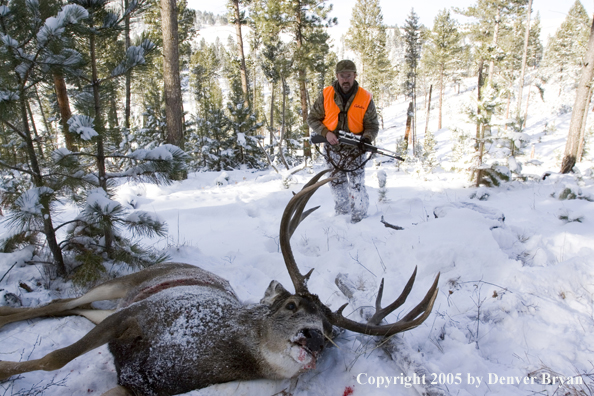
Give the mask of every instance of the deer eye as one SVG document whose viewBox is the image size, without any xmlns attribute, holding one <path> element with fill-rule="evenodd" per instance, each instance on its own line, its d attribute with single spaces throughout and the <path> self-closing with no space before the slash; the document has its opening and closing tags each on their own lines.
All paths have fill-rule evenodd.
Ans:
<svg viewBox="0 0 594 396">
<path fill-rule="evenodd" d="M 295 303 L 294 302 L 291 302 L 287 303 L 285 307 L 287 310 L 294 311 L 297 307 Z"/>
</svg>

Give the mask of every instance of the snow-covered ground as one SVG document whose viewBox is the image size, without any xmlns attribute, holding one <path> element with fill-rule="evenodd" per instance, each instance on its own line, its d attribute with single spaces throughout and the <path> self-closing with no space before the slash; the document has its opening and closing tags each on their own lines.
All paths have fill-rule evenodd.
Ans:
<svg viewBox="0 0 594 396">
<path fill-rule="evenodd" d="M 557 175 L 569 124 L 570 113 L 558 115 L 559 102 L 552 88 L 545 103 L 533 96 L 527 130 L 530 141 L 519 161 L 524 163 L 523 174 L 535 175 L 526 182 L 514 181 L 478 192 L 463 174 L 442 170 L 420 176 L 392 163 L 368 164 L 366 183 L 371 202 L 368 218 L 351 225 L 348 216 L 335 216 L 329 187 L 323 186 L 313 197 L 309 206 L 322 205 L 296 230 L 291 243 L 301 271 L 315 268 L 308 287 L 334 310 L 347 301 L 334 283 L 338 273 L 346 274 L 358 289 L 357 305 L 373 303 L 381 278 L 385 278 L 384 302 L 396 298 L 416 266 L 419 274 L 407 304 L 387 319 L 394 321 L 419 301 L 440 271 L 439 294 L 432 313 L 424 325 L 398 336 L 399 351 L 389 354 L 370 337 L 345 332 L 335 341 L 338 347 L 326 350 L 316 369 L 301 376 L 293 395 L 417 395 L 420 387 L 402 383 L 405 376 L 412 376 L 411 366 L 424 367 L 426 383 L 435 382 L 450 395 L 564 395 L 570 389 L 586 389 L 579 385 L 541 384 L 548 375 L 593 385 L 592 378 L 575 376 L 594 373 L 594 203 L 594 183 L 589 160 L 578 165 L 581 174 Z M 298 191 L 313 174 L 306 171 L 298 173 L 289 189 L 283 188 L 281 176 L 269 171 L 228 171 L 228 185 L 216 185 L 221 173 L 197 173 L 173 185 L 126 184 L 117 189 L 117 197 L 124 205 L 134 200 L 138 209 L 152 211 L 169 223 L 169 238 L 144 242 L 166 249 L 174 260 L 197 265 L 228 279 L 242 301 L 256 304 L 273 278 L 292 288 L 278 245 L 279 218 L 293 191 Z M 101 394 L 117 384 L 112 358 L 105 346 L 83 355 L 56 372 L 31 372 L 0 384 L 0 395 L 13 395 L 45 389 L 45 395 L 76 395 Z M 0 329 L 0 360 L 22 360 L 38 358 L 51 351 L 73 343 L 94 326 L 81 316 L 16 322 Z M 81 291 L 48 278 L 41 267 L 24 264 L 32 252 L 0 254 L 0 305 L 6 292 L 16 294 L 25 306 L 35 306 L 56 298 L 73 296 Z M 187 395 L 273 395 L 288 387 L 290 381 L 253 381 L 216 385 Z M 400 101 L 384 111 L 385 131 L 380 131 L 379 146 L 392 150 L 404 131 L 406 103 Z M 464 128 L 463 105 L 472 103 L 472 81 L 459 95 L 449 91 L 444 107 L 444 126 Z M 446 128 L 436 132 L 438 155 L 447 163 L 451 158 L 451 131 Z M 387 173 L 387 201 L 379 203 L 376 172 L 381 169 Z M 576 193 L 578 199 L 557 199 L 566 187 Z M 381 217 L 387 222 L 405 228 L 399 231 L 384 227 Z M 357 317 L 357 306 L 349 306 L 345 312 Z M 527 164 L 533 144 L 535 161 Z M 312 173 L 323 169 L 321 162 L 315 163 Z M 488 192 L 487 200 L 471 198 Z M 31 293 L 18 286 L 22 283 L 31 287 Z M 540 178 L 546 171 L 554 172 L 544 180 Z M 434 118 L 429 125 L 435 130 Z"/>
</svg>

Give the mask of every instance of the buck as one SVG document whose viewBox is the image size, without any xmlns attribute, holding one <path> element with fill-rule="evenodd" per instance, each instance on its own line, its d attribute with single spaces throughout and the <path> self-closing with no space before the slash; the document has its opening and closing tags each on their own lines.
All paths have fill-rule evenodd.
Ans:
<svg viewBox="0 0 594 396">
<path fill-rule="evenodd" d="M 421 302 L 396 323 L 382 324 L 384 318 L 404 303 L 413 286 L 416 269 L 399 297 L 386 307 L 381 307 L 383 280 L 379 288 L 375 314 L 367 323 L 356 322 L 343 316 L 344 305 L 334 312 L 308 290 L 307 283 L 312 271 L 304 275 L 300 273 L 290 246 L 290 238 L 301 221 L 318 207 L 304 211 L 307 202 L 317 189 L 332 179 L 319 180 L 324 171 L 318 174 L 291 199 L 283 213 L 280 230 L 280 244 L 284 260 L 295 290 L 293 295 L 277 281 L 271 282 L 259 304 L 243 306 L 226 280 L 214 274 L 189 264 L 173 263 L 155 265 L 139 272 L 106 282 L 78 298 L 57 300 L 38 308 L 0 308 L 0 326 L 17 321 L 44 316 L 67 315 L 83 315 L 96 324 L 92 330 L 74 344 L 52 352 L 37 360 L 18 362 L 0 361 L 0 380 L 29 371 L 59 369 L 75 358 L 106 343 L 114 358 L 119 384 L 103 396 L 146 395 L 175 395 L 218 383 L 239 380 L 292 378 L 307 370 L 315 368 L 316 362 L 335 326 L 355 332 L 375 336 L 388 336 L 414 328 L 429 316 L 438 292 L 437 286 L 439 274 Z M 93 310 L 89 303 L 110 299 L 120 299 L 117 310 Z"/>
</svg>

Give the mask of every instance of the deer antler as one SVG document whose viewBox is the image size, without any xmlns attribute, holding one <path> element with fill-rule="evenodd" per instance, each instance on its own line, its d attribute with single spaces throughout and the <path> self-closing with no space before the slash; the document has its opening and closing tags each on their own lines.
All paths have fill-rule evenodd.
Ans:
<svg viewBox="0 0 594 396">
<path fill-rule="evenodd" d="M 424 322 L 430 313 L 438 293 L 439 273 L 422 301 L 396 323 L 380 325 L 381 321 L 388 315 L 403 304 L 410 293 L 416 277 L 417 270 L 416 268 L 399 297 L 385 308 L 381 308 L 381 300 L 383 292 L 384 280 L 381 282 L 376 303 L 376 311 L 372 318 L 366 323 L 360 323 L 346 318 L 341 314 L 348 304 L 344 305 L 334 312 L 320 302 L 329 322 L 336 326 L 359 333 L 378 336 L 388 336 L 414 328 Z M 322 181 L 317 181 L 331 169 L 327 169 L 314 176 L 303 188 L 299 193 L 295 194 L 286 207 L 281 220 L 280 235 L 280 245 L 287 269 L 295 288 L 297 294 L 311 294 L 307 288 L 307 281 L 312 273 L 313 269 L 305 275 L 301 274 L 294 258 L 290 244 L 290 239 L 298 225 L 310 214 L 320 206 L 312 208 L 304 212 L 305 205 L 318 188 L 335 178 L 328 178 Z"/>
<path fill-rule="evenodd" d="M 295 293 L 309 293 L 306 283 L 313 269 L 309 271 L 306 275 L 302 275 L 299 270 L 291 249 L 290 243 L 290 239 L 298 225 L 310 214 L 314 211 L 319 208 L 319 206 L 310 209 L 304 212 L 304 209 L 308 201 L 318 188 L 334 179 L 330 178 L 317 182 L 324 174 L 331 170 L 327 169 L 314 176 L 303 188 L 300 192 L 294 195 L 285 208 L 281 221 L 280 232 L 280 245 L 284 260 L 295 289 Z"/>
<path fill-rule="evenodd" d="M 404 303 L 410 292 L 416 276 L 416 268 L 400 296 L 394 302 L 382 309 L 381 306 L 381 299 L 383 291 L 383 278 L 381 283 L 376 302 L 376 312 L 370 320 L 366 323 L 360 323 L 346 318 L 341 314 L 348 304 L 344 304 L 337 311 L 332 313 L 328 316 L 328 320 L 334 325 L 355 332 L 369 335 L 380 336 L 390 336 L 397 333 L 406 331 L 416 327 L 424 322 L 431 312 L 434 303 L 438 293 L 438 283 L 440 274 L 437 275 L 431 287 L 426 294 L 422 301 L 409 312 L 399 321 L 395 323 L 380 325 L 379 324 L 385 317 Z"/>
</svg>

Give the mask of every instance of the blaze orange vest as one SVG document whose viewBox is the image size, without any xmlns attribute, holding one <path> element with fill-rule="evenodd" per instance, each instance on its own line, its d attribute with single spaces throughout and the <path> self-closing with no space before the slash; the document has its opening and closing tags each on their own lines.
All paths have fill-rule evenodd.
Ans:
<svg viewBox="0 0 594 396">
<path fill-rule="evenodd" d="M 348 109 L 347 116 L 349 132 L 356 134 L 362 133 L 364 129 L 363 120 L 372 96 L 369 92 L 360 87 L 359 87 L 354 99 Z M 322 122 L 329 131 L 335 131 L 338 125 L 340 110 L 334 99 L 335 91 L 333 86 L 329 86 L 323 89 L 325 116 Z"/>
</svg>

